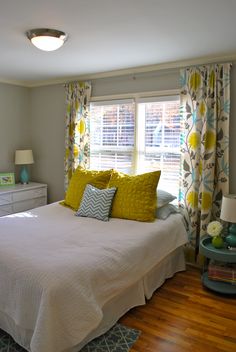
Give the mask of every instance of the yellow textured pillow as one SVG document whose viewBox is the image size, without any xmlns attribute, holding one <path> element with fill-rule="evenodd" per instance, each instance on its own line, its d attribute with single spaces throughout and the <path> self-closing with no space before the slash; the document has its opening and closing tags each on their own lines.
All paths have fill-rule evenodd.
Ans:
<svg viewBox="0 0 236 352">
<path fill-rule="evenodd" d="M 66 193 L 65 200 L 61 204 L 69 207 L 74 210 L 78 210 L 86 185 L 90 184 L 97 188 L 102 189 L 107 187 L 109 181 L 111 176 L 112 170 L 98 171 L 86 170 L 79 166 L 75 171 L 72 176 Z"/>
<path fill-rule="evenodd" d="M 158 183 L 160 177 L 161 171 L 152 172 L 134 176 L 130 176 L 122 173 L 114 172 L 112 174 L 109 182 L 108 187 L 116 187 L 117 189 L 113 202 L 111 217 L 121 218 L 133 220 L 144 221 L 154 221 L 155 217 L 155 213 L 157 201 L 156 190 Z"/>
</svg>

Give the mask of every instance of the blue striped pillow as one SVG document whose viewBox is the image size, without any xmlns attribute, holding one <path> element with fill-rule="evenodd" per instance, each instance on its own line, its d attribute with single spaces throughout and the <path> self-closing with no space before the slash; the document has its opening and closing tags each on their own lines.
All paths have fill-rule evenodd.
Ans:
<svg viewBox="0 0 236 352">
<path fill-rule="evenodd" d="M 105 189 L 99 189 L 89 184 L 85 188 L 81 202 L 80 206 L 78 210 L 75 214 L 77 216 L 90 217 L 105 221 L 108 221 L 112 205 L 112 202 L 116 191 L 116 187 Z"/>
</svg>

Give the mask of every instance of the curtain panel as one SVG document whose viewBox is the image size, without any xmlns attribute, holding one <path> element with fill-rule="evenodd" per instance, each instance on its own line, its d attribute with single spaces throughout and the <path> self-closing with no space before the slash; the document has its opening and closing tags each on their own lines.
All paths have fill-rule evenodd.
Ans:
<svg viewBox="0 0 236 352">
<path fill-rule="evenodd" d="M 80 165 L 86 168 L 89 166 L 89 103 L 91 95 L 91 84 L 88 82 L 75 82 L 73 83 L 69 83 L 65 85 L 66 97 L 66 114 L 65 118 L 66 122 L 65 133 L 65 146 L 64 169 L 64 186 L 66 191 L 71 177 L 77 166 Z"/>
<path fill-rule="evenodd" d="M 230 72 L 231 64 L 216 64 L 197 67 L 192 67 L 181 70 L 181 89 L 180 98 L 182 129 L 181 142 L 181 181 L 179 198 L 180 206 L 184 209 L 189 227 L 190 244 L 195 250 L 195 259 L 198 252 L 199 238 L 206 233 L 207 226 L 210 221 L 219 219 L 222 197 L 223 194 L 227 194 L 229 190 L 229 124 L 230 102 Z"/>
</svg>

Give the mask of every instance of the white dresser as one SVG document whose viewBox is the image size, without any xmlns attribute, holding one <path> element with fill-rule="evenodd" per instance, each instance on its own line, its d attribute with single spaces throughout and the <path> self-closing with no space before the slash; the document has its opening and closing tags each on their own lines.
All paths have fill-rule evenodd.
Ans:
<svg viewBox="0 0 236 352">
<path fill-rule="evenodd" d="M 47 203 L 47 185 L 33 182 L 25 185 L 18 184 L 11 186 L 0 186 L 0 217 L 2 216 L 24 211 L 48 204 Z"/>
</svg>

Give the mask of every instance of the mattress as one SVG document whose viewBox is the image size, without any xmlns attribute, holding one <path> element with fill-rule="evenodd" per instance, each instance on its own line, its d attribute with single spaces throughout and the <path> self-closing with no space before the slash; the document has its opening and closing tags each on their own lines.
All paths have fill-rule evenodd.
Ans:
<svg viewBox="0 0 236 352">
<path fill-rule="evenodd" d="M 166 221 L 158 220 L 152 223 L 147 223 L 118 219 L 112 219 L 108 222 L 99 221 L 95 219 L 75 217 L 71 210 L 55 203 L 28 212 L 11 215 L 0 219 L 0 327 L 10 333 L 16 341 L 29 351 L 36 352 L 62 352 L 71 350 L 85 340 L 87 336 L 99 326 L 103 319 L 105 305 L 133 286 L 149 273 L 160 262 L 174 250 L 187 242 L 187 236 L 180 214 L 171 215 Z"/>
</svg>

